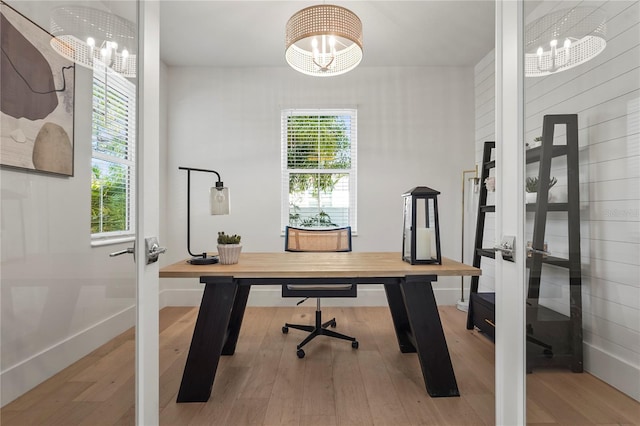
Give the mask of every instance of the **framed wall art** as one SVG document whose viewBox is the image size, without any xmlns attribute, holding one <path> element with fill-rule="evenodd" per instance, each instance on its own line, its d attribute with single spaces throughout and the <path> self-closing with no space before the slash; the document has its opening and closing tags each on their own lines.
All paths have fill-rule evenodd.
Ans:
<svg viewBox="0 0 640 426">
<path fill-rule="evenodd" d="M 0 2 L 0 42 L 1 46 L 0 71 L 0 165 L 73 177 L 74 167 L 74 108 L 75 68 L 73 63 L 55 52 L 50 43 L 53 36 L 4 2 Z"/>
</svg>

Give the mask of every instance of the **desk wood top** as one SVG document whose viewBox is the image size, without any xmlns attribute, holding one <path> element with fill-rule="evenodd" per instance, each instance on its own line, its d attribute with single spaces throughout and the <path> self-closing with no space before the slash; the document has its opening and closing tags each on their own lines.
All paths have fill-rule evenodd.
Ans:
<svg viewBox="0 0 640 426">
<path fill-rule="evenodd" d="M 352 277 L 402 277 L 410 275 L 465 276 L 478 276 L 482 274 L 480 269 L 446 258 L 442 258 L 442 265 L 411 265 L 401 259 L 401 254 L 397 252 L 359 252 L 325 253 L 295 252 L 279 252 L 277 253 L 241 253 L 239 263 L 231 265 L 214 264 L 210 265 L 192 265 L 185 260 L 161 268 L 159 276 L 163 278 L 198 278 L 202 276 L 232 276 L 236 278 L 277 278 Z"/>
</svg>

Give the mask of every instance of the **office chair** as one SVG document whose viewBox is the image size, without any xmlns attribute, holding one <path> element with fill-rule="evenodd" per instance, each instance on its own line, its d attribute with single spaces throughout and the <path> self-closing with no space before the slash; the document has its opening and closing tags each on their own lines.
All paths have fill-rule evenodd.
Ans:
<svg viewBox="0 0 640 426">
<path fill-rule="evenodd" d="M 355 338 L 327 329 L 330 325 L 333 329 L 337 326 L 335 317 L 323 323 L 320 302 L 321 297 L 357 297 L 357 285 L 340 283 L 334 284 L 326 283 L 321 285 L 312 284 L 288 284 L 282 285 L 282 297 L 304 297 L 297 306 L 310 297 L 316 297 L 315 325 L 306 325 L 285 323 L 281 330 L 284 334 L 288 333 L 290 327 L 311 333 L 297 346 L 297 358 L 304 358 L 306 352 L 301 348 L 317 336 L 321 335 L 352 341 L 352 348 L 357 349 L 359 344 Z M 285 227 L 285 251 L 294 252 L 348 252 L 352 250 L 351 239 L 351 227 L 323 229 L 305 229 L 293 227 Z"/>
</svg>

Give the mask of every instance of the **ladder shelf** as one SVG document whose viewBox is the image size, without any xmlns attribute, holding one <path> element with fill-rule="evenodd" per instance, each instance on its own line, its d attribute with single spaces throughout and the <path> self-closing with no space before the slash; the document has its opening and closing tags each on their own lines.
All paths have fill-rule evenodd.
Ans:
<svg viewBox="0 0 640 426">
<path fill-rule="evenodd" d="M 566 367 L 575 372 L 583 372 L 580 234 L 577 115 L 573 114 L 545 115 L 543 121 L 542 146 L 526 150 L 526 164 L 538 163 L 539 190 L 537 202 L 526 204 L 526 212 L 533 213 L 533 225 L 532 252 L 527 255 L 526 266 L 529 271 L 527 303 L 526 308 L 527 354 L 527 369 L 530 373 L 534 367 Z M 569 285 L 569 315 L 565 315 L 540 304 L 540 286 L 544 265 L 568 269 Z M 472 277 L 467 322 L 467 330 L 476 328 L 491 338 L 495 337 L 495 292 L 478 292 L 479 277 Z M 566 212 L 569 258 L 553 256 L 544 252 L 547 212 Z M 480 190 L 473 261 L 473 266 L 480 267 L 483 258 L 495 258 L 495 249 L 482 247 L 486 214 L 495 212 L 495 205 L 487 205 L 487 189 L 483 184 Z M 566 157 L 567 167 L 567 202 L 548 202 L 548 195 L 552 158 Z M 495 141 L 484 142 L 481 183 L 485 181 L 496 164 L 491 155 L 495 147 Z M 566 145 L 553 145 L 555 125 L 566 125 Z"/>
</svg>

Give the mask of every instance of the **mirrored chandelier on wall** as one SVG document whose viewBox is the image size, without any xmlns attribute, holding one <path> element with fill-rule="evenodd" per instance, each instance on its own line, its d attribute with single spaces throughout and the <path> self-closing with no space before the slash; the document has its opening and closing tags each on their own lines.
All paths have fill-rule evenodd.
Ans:
<svg viewBox="0 0 640 426">
<path fill-rule="evenodd" d="M 294 69 L 307 75 L 323 77 L 340 75 L 352 70 L 361 62 L 363 55 L 362 30 L 362 24 L 358 16 L 344 7 L 326 4 L 304 8 L 296 13 L 287 21 L 285 41 L 286 48 L 285 55 L 287 63 Z"/>
<path fill-rule="evenodd" d="M 564 9 L 547 14 L 528 25 L 525 31 L 525 76 L 530 77 L 544 76 L 570 69 L 591 60 L 603 51 L 606 46 L 606 17 L 603 11 L 597 8 L 585 7 L 577 7 L 569 9 Z"/>
<path fill-rule="evenodd" d="M 50 33 L 54 36 L 51 41 L 51 45 L 58 53 L 80 65 L 92 69 L 100 63 L 112 69 L 125 77 L 135 77 L 137 64 L 135 51 L 136 47 L 136 28 L 133 23 L 108 11 L 82 6 L 61 6 L 52 10 L 50 21 Z"/>
</svg>

